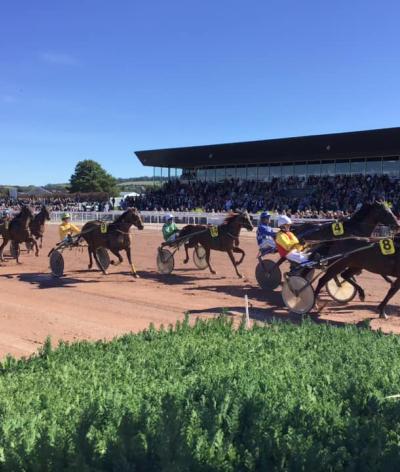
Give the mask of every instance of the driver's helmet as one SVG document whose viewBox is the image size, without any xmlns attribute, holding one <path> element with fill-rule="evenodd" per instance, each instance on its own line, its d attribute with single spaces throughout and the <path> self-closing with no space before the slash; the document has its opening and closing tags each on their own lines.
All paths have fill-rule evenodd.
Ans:
<svg viewBox="0 0 400 472">
<path fill-rule="evenodd" d="M 165 218 L 167 222 L 172 222 L 174 218 L 173 214 L 167 214 Z"/>
<path fill-rule="evenodd" d="M 66 212 L 62 214 L 61 217 L 62 220 L 68 219 L 72 218 L 71 217 L 70 213 Z"/>
<path fill-rule="evenodd" d="M 11 215 L 11 211 L 9 209 L 5 209 L 3 212 L 3 216 L 6 217 L 12 216 Z"/>
<path fill-rule="evenodd" d="M 266 220 L 270 218 L 271 215 L 270 214 L 268 211 L 263 211 L 260 215 L 260 221 Z"/>
<path fill-rule="evenodd" d="M 290 225 L 292 224 L 292 220 L 287 216 L 285 215 L 281 215 L 278 219 L 277 223 L 278 227 L 281 227 L 285 225 Z"/>
</svg>

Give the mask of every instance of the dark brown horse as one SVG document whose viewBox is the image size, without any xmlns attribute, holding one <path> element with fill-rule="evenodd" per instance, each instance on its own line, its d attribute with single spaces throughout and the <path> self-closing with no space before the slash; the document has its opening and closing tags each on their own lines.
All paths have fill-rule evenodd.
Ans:
<svg viewBox="0 0 400 472">
<path fill-rule="evenodd" d="M 30 209 L 26 206 L 24 206 L 19 213 L 9 223 L 7 231 L 5 232 L 6 236 L 5 238 L 3 234 L 3 242 L 0 248 L 0 260 L 3 260 L 3 251 L 9 240 L 11 240 L 14 244 L 17 263 L 19 263 L 19 243 L 27 243 L 35 247 L 35 255 L 39 256 L 39 249 L 37 243 L 31 234 L 29 227 L 30 223 L 33 219 L 33 215 Z"/>
<path fill-rule="evenodd" d="M 80 235 L 88 244 L 89 262 L 89 270 L 93 265 L 92 255 L 94 257 L 99 267 L 102 267 L 98 259 L 96 252 L 98 248 L 105 248 L 111 251 L 118 259 L 118 263 L 111 262 L 116 265 L 122 263 L 123 259 L 119 251 L 125 250 L 131 269 L 133 276 L 138 277 L 136 270 L 131 257 L 131 243 L 129 231 L 132 225 L 136 226 L 139 230 L 143 230 L 144 226 L 139 212 L 134 208 L 130 208 L 121 215 L 113 223 L 107 223 L 100 221 L 91 221 L 85 224 L 82 228 Z M 108 273 L 102 268 L 103 274 Z"/>
<path fill-rule="evenodd" d="M 216 226 L 196 225 L 187 225 L 180 231 L 178 237 L 181 238 L 192 234 L 193 235 L 185 245 L 186 258 L 183 263 L 187 263 L 189 259 L 188 249 L 201 245 L 205 250 L 205 255 L 208 266 L 212 274 L 216 273 L 212 268 L 210 264 L 210 251 L 213 250 L 227 252 L 239 278 L 243 278 L 236 267 L 242 263 L 246 253 L 238 246 L 240 231 L 242 227 L 250 231 L 254 229 L 249 214 L 247 212 L 234 213 L 228 216 L 221 225 Z M 241 258 L 236 262 L 233 253 L 237 253 L 241 254 Z"/>
<path fill-rule="evenodd" d="M 29 227 L 32 235 L 35 237 L 37 241 L 40 241 L 40 249 L 43 245 L 43 237 L 45 229 L 45 225 L 46 221 L 50 221 L 50 215 L 45 205 L 43 205 L 39 213 L 36 214 L 33 219 L 30 223 Z"/>
<path fill-rule="evenodd" d="M 339 258 L 336 263 L 332 264 L 325 274 L 319 279 L 317 287 L 315 291 L 316 298 L 323 286 L 331 279 L 340 274 L 346 280 L 356 287 L 363 295 L 364 291 L 352 280 L 352 276 L 364 270 L 387 277 L 393 276 L 397 279 L 392 283 L 390 288 L 385 297 L 379 305 L 378 310 L 380 317 L 387 318 L 385 308 L 390 299 L 396 294 L 400 287 L 400 239 L 396 238 L 394 240 L 390 239 L 382 240 L 379 242 L 369 242 L 353 240 L 343 241 L 343 251 L 347 256 Z"/>
</svg>

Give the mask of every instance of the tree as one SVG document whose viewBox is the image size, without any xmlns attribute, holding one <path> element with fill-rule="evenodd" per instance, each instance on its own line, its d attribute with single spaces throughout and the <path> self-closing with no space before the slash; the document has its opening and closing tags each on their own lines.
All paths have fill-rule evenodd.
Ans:
<svg viewBox="0 0 400 472">
<path fill-rule="evenodd" d="M 110 195 L 117 195 L 116 179 L 106 172 L 99 163 L 92 160 L 84 160 L 77 163 L 74 173 L 70 179 L 70 190 L 72 193 L 79 192 L 85 193 L 94 192 L 104 192 Z"/>
</svg>

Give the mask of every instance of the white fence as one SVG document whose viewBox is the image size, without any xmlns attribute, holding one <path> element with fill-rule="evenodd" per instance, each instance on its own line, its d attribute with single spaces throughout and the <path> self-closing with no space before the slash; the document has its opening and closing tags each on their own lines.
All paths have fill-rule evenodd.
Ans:
<svg viewBox="0 0 400 472">
<path fill-rule="evenodd" d="M 173 212 L 174 217 L 176 224 L 221 224 L 227 215 L 226 213 L 211 213 L 189 212 Z M 121 211 L 111 211 L 109 212 L 68 212 L 71 216 L 71 221 L 78 224 L 83 224 L 88 221 L 95 220 L 111 221 L 121 214 Z M 142 211 L 141 213 L 144 223 L 151 224 L 163 224 L 165 221 L 166 212 L 148 211 Z M 321 223 L 330 221 L 332 220 L 320 219 L 293 219 L 293 223 L 310 222 L 317 222 Z M 51 220 L 58 223 L 61 219 L 61 215 L 65 212 L 51 212 Z M 257 224 L 259 220 L 259 214 L 251 214 L 252 219 L 254 224 Z M 271 217 L 272 225 L 275 226 L 278 215 L 274 215 Z"/>
<path fill-rule="evenodd" d="M 173 212 L 175 222 L 180 225 L 191 224 L 218 224 L 222 223 L 227 214 L 225 213 L 211 213 L 189 212 Z M 82 225 L 88 221 L 94 220 L 113 221 L 119 215 L 123 213 L 120 211 L 112 211 L 108 212 L 68 212 L 71 216 L 71 221 L 77 224 Z M 144 224 L 155 224 L 162 225 L 165 221 L 166 212 L 148 211 L 142 211 L 141 213 Z M 387 237 L 391 235 L 390 228 L 383 226 L 378 226 L 374 231 L 373 236 L 380 237 Z M 326 219 L 300 219 L 292 218 L 293 223 L 326 223 L 334 220 Z M 61 215 L 65 212 L 51 212 L 51 222 L 56 223 L 61 221 Z M 259 214 L 250 214 L 254 224 L 257 225 L 259 221 Z M 279 215 L 271 215 L 271 226 L 276 227 L 276 222 Z"/>
</svg>

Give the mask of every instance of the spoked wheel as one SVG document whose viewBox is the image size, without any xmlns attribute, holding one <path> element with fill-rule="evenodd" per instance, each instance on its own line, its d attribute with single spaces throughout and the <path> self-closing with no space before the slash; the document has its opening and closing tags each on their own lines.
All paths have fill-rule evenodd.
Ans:
<svg viewBox="0 0 400 472">
<path fill-rule="evenodd" d="M 174 267 L 174 257 L 172 253 L 172 252 L 167 249 L 159 249 L 157 255 L 157 265 L 158 269 L 161 274 L 169 274 L 173 271 Z"/>
<path fill-rule="evenodd" d="M 193 255 L 193 259 L 194 263 L 198 269 L 202 270 L 206 269 L 208 265 L 207 263 L 206 256 L 206 252 L 203 246 L 199 245 L 194 248 Z"/>
<path fill-rule="evenodd" d="M 281 282 L 282 278 L 282 274 L 280 269 L 277 264 L 270 260 L 263 260 L 257 264 L 255 274 L 257 281 L 260 287 L 265 290 L 273 290 L 278 287 Z"/>
<path fill-rule="evenodd" d="M 314 305 L 315 299 L 314 291 L 308 280 L 299 276 L 290 276 L 284 283 L 282 290 L 282 298 L 287 308 L 291 311 L 298 314 L 304 314 L 309 312 Z"/>
<path fill-rule="evenodd" d="M 327 292 L 331 298 L 339 303 L 345 304 L 353 300 L 357 292 L 355 288 L 349 282 L 344 280 L 341 276 L 336 276 L 328 281 L 326 285 Z"/>
<path fill-rule="evenodd" d="M 64 272 L 64 261 L 62 253 L 57 250 L 55 250 L 51 252 L 50 257 L 50 266 L 53 276 L 58 277 L 62 277 Z"/>
<path fill-rule="evenodd" d="M 99 265 L 96 260 L 96 263 L 96 264 L 100 270 L 104 270 L 105 271 L 109 268 L 110 264 L 110 258 L 107 249 L 101 247 L 96 250 L 96 252 L 97 258 L 100 264 Z"/>
<path fill-rule="evenodd" d="M 10 244 L 10 254 L 12 258 L 17 259 L 18 256 L 19 258 L 20 253 L 20 249 L 19 244 L 18 244 L 13 241 L 11 241 Z"/>
</svg>

